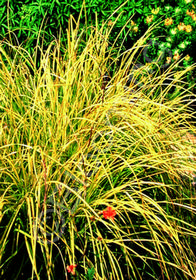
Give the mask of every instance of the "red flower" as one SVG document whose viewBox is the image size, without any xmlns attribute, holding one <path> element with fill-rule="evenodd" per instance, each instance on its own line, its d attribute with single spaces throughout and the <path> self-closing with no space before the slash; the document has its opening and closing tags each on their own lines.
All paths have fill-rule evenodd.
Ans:
<svg viewBox="0 0 196 280">
<path fill-rule="evenodd" d="M 103 215 L 105 219 L 110 219 L 110 217 L 113 221 L 116 214 L 116 211 L 111 209 L 113 208 L 111 207 L 107 207 L 107 209 L 103 211 Z"/>
<path fill-rule="evenodd" d="M 68 272 L 72 274 L 73 275 L 75 275 L 75 267 L 78 265 L 69 265 L 71 266 L 67 266 L 67 268 Z"/>
</svg>

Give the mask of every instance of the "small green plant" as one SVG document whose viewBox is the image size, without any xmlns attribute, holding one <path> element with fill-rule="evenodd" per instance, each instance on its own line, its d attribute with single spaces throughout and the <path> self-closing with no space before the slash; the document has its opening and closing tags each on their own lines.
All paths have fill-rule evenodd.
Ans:
<svg viewBox="0 0 196 280">
<path fill-rule="evenodd" d="M 86 279 L 89 280 L 93 280 L 95 271 L 95 269 L 93 268 L 89 269 L 88 270 L 88 271 L 86 275 Z"/>
</svg>

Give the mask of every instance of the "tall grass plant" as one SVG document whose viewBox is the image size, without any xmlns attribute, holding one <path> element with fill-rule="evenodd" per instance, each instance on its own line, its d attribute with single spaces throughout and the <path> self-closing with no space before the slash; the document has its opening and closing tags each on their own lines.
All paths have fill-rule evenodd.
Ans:
<svg viewBox="0 0 196 280">
<path fill-rule="evenodd" d="M 192 180 L 196 165 L 194 160 L 196 148 L 187 136 L 196 134 L 195 127 L 190 121 L 192 113 L 189 107 L 192 93 L 182 78 L 194 65 L 176 73 L 175 62 L 164 73 L 160 73 L 158 64 L 145 65 L 137 70 L 133 70 L 136 56 L 142 51 L 154 27 L 150 27 L 135 45 L 124 53 L 109 42 L 109 35 L 114 26 L 105 27 L 89 26 L 90 33 L 79 32 L 79 19 L 77 23 L 71 17 L 67 31 L 67 46 L 62 46 L 59 39 L 55 39 L 44 52 L 38 44 L 32 56 L 20 46 L 16 47 L 5 41 L 0 46 L 0 207 L 1 230 L 0 237 L 0 265 L 1 279 L 196 279 L 195 189 Z M 149 75 L 147 70 L 149 66 L 158 68 L 155 75 Z M 127 86 L 127 81 L 132 70 L 133 80 Z M 134 83 L 136 79 L 142 81 L 142 87 Z M 12 58 L 6 53 L 7 47 L 12 53 Z"/>
</svg>

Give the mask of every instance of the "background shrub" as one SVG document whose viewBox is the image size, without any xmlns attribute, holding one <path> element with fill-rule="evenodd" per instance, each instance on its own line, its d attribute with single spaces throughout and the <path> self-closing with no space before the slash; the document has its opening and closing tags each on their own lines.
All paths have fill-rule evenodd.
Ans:
<svg viewBox="0 0 196 280">
<path fill-rule="evenodd" d="M 196 20 L 195 7 L 192 0 L 168 1 L 149 0 L 129 1 L 120 0 L 116 1 L 90 0 L 85 0 L 84 10 L 81 15 L 80 28 L 82 29 L 85 23 L 95 25 L 95 11 L 99 20 L 99 26 L 110 17 L 107 25 L 112 25 L 118 15 L 119 17 L 110 36 L 110 42 L 114 41 L 122 27 L 130 20 L 118 38 L 117 46 L 123 43 L 124 49 L 130 48 L 141 36 L 147 29 L 151 25 L 158 21 L 162 21 L 159 29 L 154 30 L 152 37 L 156 39 L 159 47 L 149 49 L 148 54 L 154 58 L 167 48 L 171 50 L 173 55 L 173 60 L 177 59 L 180 55 L 187 55 L 187 60 L 183 62 L 179 66 L 188 66 L 196 61 L 196 56 L 194 51 L 194 47 L 196 43 Z M 40 32 L 44 38 L 44 46 L 48 46 L 52 39 L 58 35 L 61 26 L 63 33 L 67 31 L 69 18 L 71 14 L 76 18 L 78 17 L 83 3 L 81 0 L 40 0 L 32 1 L 0 0 L 0 9 L 1 39 L 11 39 L 14 44 L 22 43 L 31 53 L 37 42 Z M 195 84 L 195 72 L 191 72 L 187 76 L 190 85 Z M 66 37 L 62 36 L 61 41 L 66 41 Z M 141 57 L 143 63 L 147 62 Z M 120 9 L 114 13 L 117 8 Z M 122 11 L 123 13 L 119 16 Z"/>
</svg>

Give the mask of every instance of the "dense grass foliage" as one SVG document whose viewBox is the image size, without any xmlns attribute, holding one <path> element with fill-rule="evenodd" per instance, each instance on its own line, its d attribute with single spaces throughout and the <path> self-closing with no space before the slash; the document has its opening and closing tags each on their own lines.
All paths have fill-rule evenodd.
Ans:
<svg viewBox="0 0 196 280">
<path fill-rule="evenodd" d="M 0 217 L 1 221 L 0 242 L 0 266 L 2 279 L 161 279 L 195 279 L 196 275 L 196 250 L 195 188 L 192 181 L 196 165 L 194 158 L 196 151 L 193 141 L 196 129 L 190 122 L 192 115 L 189 104 L 194 97 L 183 78 L 195 65 L 176 71 L 176 63 L 171 64 L 162 74 L 157 63 L 146 64 L 138 69 L 134 69 L 135 60 L 154 31 L 150 28 L 131 49 L 124 52 L 108 41 L 113 27 L 95 26 L 91 26 L 88 33 L 80 32 L 79 21 L 75 24 L 72 18 L 67 30 L 67 45 L 63 46 L 60 39 L 52 41 L 46 50 L 37 45 L 32 56 L 25 49 L 11 45 L 8 40 L 0 43 Z M 149 66 L 156 72 L 149 74 Z M 127 82 L 132 72 L 132 79 Z M 135 83 L 136 79 L 143 84 Z"/>
</svg>

